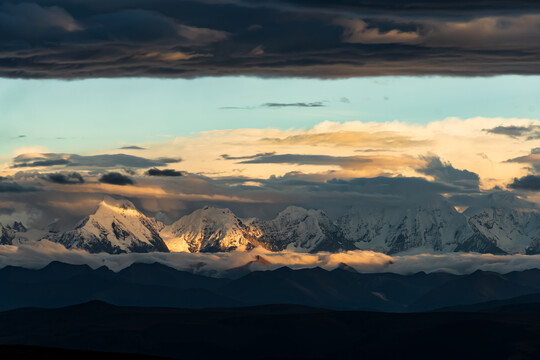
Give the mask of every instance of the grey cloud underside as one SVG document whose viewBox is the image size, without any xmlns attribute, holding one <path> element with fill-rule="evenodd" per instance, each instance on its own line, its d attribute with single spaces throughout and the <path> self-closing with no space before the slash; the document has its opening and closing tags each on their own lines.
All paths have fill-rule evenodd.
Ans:
<svg viewBox="0 0 540 360">
<path fill-rule="evenodd" d="M 181 158 L 175 158 L 165 157 L 161 157 L 154 160 L 161 163 L 169 164 L 172 163 L 179 163 L 183 161 Z"/>
<path fill-rule="evenodd" d="M 252 159 L 240 162 L 244 164 L 287 164 L 310 165 L 334 165 L 346 168 L 353 168 L 360 167 L 364 164 L 372 161 L 369 159 L 352 156 L 344 156 L 344 157 L 324 155 L 284 154 L 283 154 L 281 155 L 271 155 L 267 156 L 265 155 Z"/>
<path fill-rule="evenodd" d="M 41 154 L 37 157 L 33 157 L 25 155 L 19 155 L 13 159 L 13 168 L 31 168 L 56 166 L 77 167 L 86 168 L 90 167 L 105 168 L 118 167 L 143 168 L 147 168 L 166 165 L 164 161 L 147 159 L 146 158 L 123 154 L 85 156 L 74 154 L 68 154 L 48 153 L 46 154 Z"/>
<path fill-rule="evenodd" d="M 522 156 L 506 160 L 505 162 L 512 163 L 518 163 L 529 164 L 536 172 L 540 172 L 540 148 L 532 148 L 530 154 L 528 155 Z"/>
<path fill-rule="evenodd" d="M 536 125 L 522 126 L 505 126 L 501 125 L 491 129 L 485 129 L 484 131 L 488 132 L 488 133 L 504 135 L 514 138 L 525 137 L 527 141 L 540 138 L 540 126 Z"/>
<path fill-rule="evenodd" d="M 540 8 L 538 2 L 534 0 L 519 0 L 515 1 L 501 0 L 490 1 L 480 0 L 444 0 L 440 1 L 426 0 L 408 1 L 406 2 L 398 0 L 220 0 L 221 3 L 239 3 L 254 6 L 271 6 L 278 7 L 294 6 L 305 9 L 324 11 L 330 10 L 335 11 L 341 10 L 354 13 L 359 12 L 363 13 L 406 14 L 419 14 L 443 12 L 449 16 L 463 16 L 469 13 L 479 12 L 488 13 L 494 13 L 504 11 L 527 11 Z"/>
<path fill-rule="evenodd" d="M 538 2 L 528 1 L 436 1 L 403 2 L 395 1 L 277 1 L 205 1 L 139 0 L 130 2 L 121 0 L 83 2 L 72 0 L 39 0 L 33 3 L 15 2 L 0 5 L 0 76 L 18 78 L 84 78 L 140 76 L 164 78 L 232 75 L 289 76 L 324 78 L 383 75 L 458 75 L 539 74 L 540 50 L 536 45 L 540 39 Z M 474 22 L 490 16 L 497 17 L 493 23 Z M 466 24 L 459 29 L 454 26 L 458 21 Z M 488 29 L 479 34 L 478 29 Z"/>
<path fill-rule="evenodd" d="M 242 160 L 253 159 L 261 157 L 271 156 L 275 154 L 275 152 L 271 152 L 267 153 L 260 153 L 252 155 L 240 156 L 231 156 L 227 154 L 222 154 L 221 157 L 222 159 L 229 160 Z"/>
</svg>

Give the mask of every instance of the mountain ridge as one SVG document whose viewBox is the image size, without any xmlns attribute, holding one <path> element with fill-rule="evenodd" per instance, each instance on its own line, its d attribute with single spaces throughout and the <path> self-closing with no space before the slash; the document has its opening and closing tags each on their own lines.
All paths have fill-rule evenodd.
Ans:
<svg viewBox="0 0 540 360">
<path fill-rule="evenodd" d="M 275 218 L 267 220 L 254 218 L 243 220 L 229 209 L 206 206 L 182 217 L 168 226 L 141 212 L 129 201 L 107 197 L 100 204 L 95 213 L 86 217 L 71 230 L 64 232 L 49 232 L 46 238 L 73 249 L 82 249 L 92 253 L 103 252 L 114 254 L 133 252 L 210 252 L 248 251 L 258 246 L 270 251 L 288 251 L 304 253 L 329 252 L 339 252 L 351 250 L 370 250 L 393 255 L 412 251 L 441 253 L 452 252 L 467 252 L 488 253 L 500 255 L 518 253 L 531 255 L 540 253 L 540 210 L 521 208 L 512 209 L 489 207 L 463 213 L 458 212 L 443 197 L 410 204 L 406 206 L 394 205 L 371 207 L 361 205 L 350 208 L 334 221 L 322 210 L 290 206 L 278 213 Z M 1 227 L 0 244 L 11 245 L 16 237 L 14 228 Z"/>
</svg>

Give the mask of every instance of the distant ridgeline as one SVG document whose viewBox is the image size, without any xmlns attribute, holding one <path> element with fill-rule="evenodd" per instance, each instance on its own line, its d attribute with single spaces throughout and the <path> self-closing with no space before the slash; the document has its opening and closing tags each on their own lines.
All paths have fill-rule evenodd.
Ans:
<svg viewBox="0 0 540 360">
<path fill-rule="evenodd" d="M 86 265 L 70 265 L 58 262 L 53 262 L 39 270 L 10 266 L 0 269 L 0 311 L 26 307 L 58 307 L 98 300 L 117 305 L 131 306 L 189 308 L 243 307 L 270 304 L 295 304 L 328 309 L 403 312 L 415 312 L 442 309 L 446 311 L 475 311 L 498 307 L 508 304 L 540 304 L 540 269 L 502 273 L 479 271 L 465 275 L 456 275 L 442 272 L 401 275 L 389 273 L 369 274 L 358 273 L 344 264 L 331 271 L 318 268 L 294 270 L 284 267 L 271 271 L 249 271 L 250 263 L 223 272 L 220 278 L 204 276 L 174 269 L 158 263 L 148 264 L 136 263 L 118 272 L 114 272 L 104 266 L 94 269 Z M 267 262 L 259 257 L 256 261 L 262 269 Z"/>
<path fill-rule="evenodd" d="M 512 207 L 473 209 L 460 213 L 442 197 L 422 203 L 416 203 L 408 206 L 352 207 L 336 220 L 332 220 L 323 211 L 290 206 L 270 220 L 251 219 L 245 220 L 241 219 L 228 209 L 205 207 L 185 216 L 168 226 L 140 212 L 131 202 L 107 197 L 99 206 L 95 213 L 86 217 L 70 231 L 62 232 L 50 229 L 42 231 L 27 231 L 20 222 L 4 227 L 0 225 L 1 234 L 0 244 L 8 245 L 45 239 L 62 244 L 69 249 L 83 249 L 93 253 L 104 252 L 114 254 L 134 252 L 175 252 L 180 251 L 195 252 L 247 251 L 256 247 L 262 247 L 271 251 L 318 252 L 322 251 L 333 252 L 352 250 L 371 250 L 388 254 L 396 254 L 411 250 L 431 252 L 471 252 L 501 254 L 511 254 L 515 253 L 540 254 L 540 213 L 537 209 Z"/>
</svg>

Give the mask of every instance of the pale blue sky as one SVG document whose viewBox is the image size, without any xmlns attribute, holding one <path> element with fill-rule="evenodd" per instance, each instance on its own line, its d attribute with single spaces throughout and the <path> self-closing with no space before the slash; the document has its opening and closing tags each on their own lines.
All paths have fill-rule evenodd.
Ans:
<svg viewBox="0 0 540 360">
<path fill-rule="evenodd" d="M 55 152 L 83 153 L 130 144 L 159 140 L 161 135 L 187 135 L 207 130 L 249 127 L 258 128 L 308 128 L 325 120 L 344 122 L 355 120 L 380 122 L 398 120 L 410 123 L 423 124 L 453 116 L 464 118 L 477 116 L 498 117 L 540 118 L 540 76 L 502 76 L 487 78 L 404 77 L 360 78 L 341 80 L 267 79 L 239 77 L 231 78 L 202 78 L 193 80 L 127 79 L 102 79 L 69 81 L 47 80 L 18 80 L 0 79 L 0 115 L 2 126 L 0 145 L 0 155 L 8 155 L 16 148 L 39 145 L 44 146 Z M 259 107 L 265 103 L 289 103 L 322 101 L 325 107 L 311 108 L 298 107 L 276 108 Z M 251 109 L 222 109 L 222 107 L 250 107 Z"/>
</svg>

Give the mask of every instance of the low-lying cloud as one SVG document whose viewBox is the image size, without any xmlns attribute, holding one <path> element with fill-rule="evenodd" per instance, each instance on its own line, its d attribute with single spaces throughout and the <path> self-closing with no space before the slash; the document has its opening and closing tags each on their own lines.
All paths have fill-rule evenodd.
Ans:
<svg viewBox="0 0 540 360">
<path fill-rule="evenodd" d="M 181 270 L 213 276 L 223 276 L 225 271 L 244 265 L 253 260 L 258 254 L 268 260 L 270 265 L 253 264 L 253 270 L 272 270 L 284 266 L 295 269 L 319 267 L 329 270 L 337 268 L 340 264 L 344 263 L 361 272 L 372 273 L 390 272 L 407 275 L 423 271 L 428 273 L 442 271 L 457 274 L 468 274 L 477 270 L 492 271 L 502 273 L 537 268 L 540 260 L 540 255 L 498 255 L 469 253 L 425 254 L 398 256 L 391 256 L 371 251 L 350 251 L 336 254 L 328 253 L 307 254 L 288 252 L 274 253 L 258 249 L 248 252 L 208 253 L 157 253 L 112 255 L 103 253 L 93 254 L 80 250 L 68 250 L 61 245 L 46 240 L 17 246 L 0 245 L 0 268 L 7 266 L 19 266 L 29 268 L 42 268 L 52 261 L 59 261 L 71 264 L 87 264 L 94 269 L 104 265 L 114 271 L 119 271 L 136 262 L 147 263 L 157 262 Z"/>
</svg>

